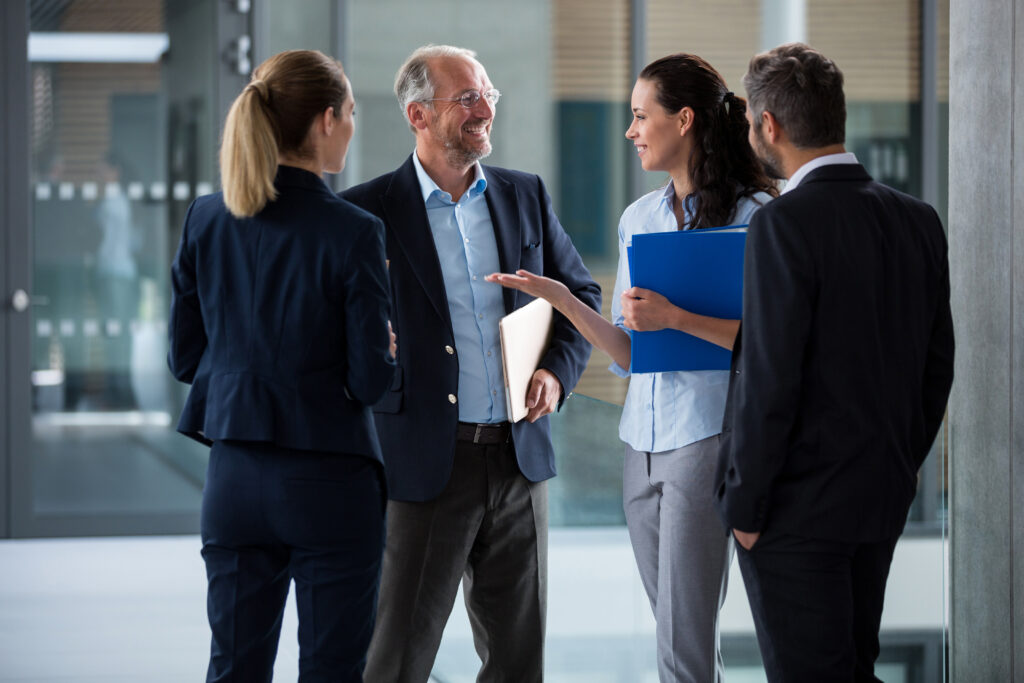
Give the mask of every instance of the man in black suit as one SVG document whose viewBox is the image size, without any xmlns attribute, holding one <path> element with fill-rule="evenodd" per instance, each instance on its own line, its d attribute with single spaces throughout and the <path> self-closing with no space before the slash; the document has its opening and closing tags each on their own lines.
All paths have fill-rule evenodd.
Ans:
<svg viewBox="0 0 1024 683">
<path fill-rule="evenodd" d="M 389 485 L 388 525 L 378 618 L 365 673 L 367 682 L 426 682 L 461 579 L 482 668 L 478 680 L 527 682 L 542 680 L 546 590 L 547 502 L 545 481 L 556 473 L 547 417 L 575 385 L 589 357 L 590 346 L 565 319 L 556 313 L 554 336 L 527 393 L 528 418 L 510 426 L 507 416 L 498 332 L 499 318 L 529 302 L 527 296 L 484 280 L 486 274 L 527 269 L 562 281 L 581 299 L 599 311 L 600 292 L 553 212 L 548 194 L 538 176 L 478 164 L 491 150 L 489 135 L 499 96 L 472 51 L 448 46 L 428 46 L 415 51 L 397 73 L 395 92 L 417 142 L 415 151 L 399 169 L 347 191 L 342 196 L 383 219 L 394 307 L 391 320 L 399 340 L 397 378 L 390 393 L 375 409 Z"/>
<path fill-rule="evenodd" d="M 893 552 L 916 491 L 917 473 L 940 428 L 952 380 L 954 344 L 950 304 L 946 238 L 936 212 L 926 204 L 875 182 L 844 148 L 845 110 L 842 73 L 834 63 L 805 44 L 788 44 L 754 57 L 743 80 L 749 97 L 750 142 L 774 176 L 790 179 L 783 194 L 756 213 L 749 228 L 745 257 L 742 326 L 734 351 L 716 486 L 718 510 L 739 543 L 738 555 L 769 681 L 872 681 L 885 586 Z"/>
</svg>

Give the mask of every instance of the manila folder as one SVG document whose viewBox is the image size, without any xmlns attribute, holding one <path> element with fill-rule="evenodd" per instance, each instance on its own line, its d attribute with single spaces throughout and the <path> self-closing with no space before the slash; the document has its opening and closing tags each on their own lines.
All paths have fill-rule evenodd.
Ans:
<svg viewBox="0 0 1024 683">
<path fill-rule="evenodd" d="M 499 322 L 499 327 L 508 414 L 510 422 L 518 422 L 527 415 L 526 398 L 532 376 L 549 344 L 552 335 L 553 311 L 552 306 L 544 299 L 535 300 L 505 316 Z"/>
</svg>

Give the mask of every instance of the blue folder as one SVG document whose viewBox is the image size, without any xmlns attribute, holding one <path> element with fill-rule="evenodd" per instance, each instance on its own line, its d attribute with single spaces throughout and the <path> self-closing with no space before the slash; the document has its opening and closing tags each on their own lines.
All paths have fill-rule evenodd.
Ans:
<svg viewBox="0 0 1024 683">
<path fill-rule="evenodd" d="M 636 234 L 627 252 L 632 285 L 660 293 L 676 305 L 697 314 L 729 319 L 740 319 L 742 310 L 742 279 L 746 224 L 721 228 L 641 234 Z M 730 369 L 731 351 L 677 330 L 660 330 L 652 332 L 631 332 L 631 373 Z"/>
</svg>

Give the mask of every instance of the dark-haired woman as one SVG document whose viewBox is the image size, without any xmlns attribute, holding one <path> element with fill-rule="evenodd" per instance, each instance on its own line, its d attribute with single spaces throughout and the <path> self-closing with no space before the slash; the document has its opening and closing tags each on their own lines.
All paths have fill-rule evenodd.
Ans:
<svg viewBox="0 0 1024 683">
<path fill-rule="evenodd" d="M 289 585 L 294 580 L 299 622 L 299 681 L 360 681 L 372 630 L 384 536 L 382 460 L 369 408 L 391 384 L 395 341 L 388 328 L 389 304 L 382 224 L 373 216 L 334 196 L 321 173 L 341 171 L 353 132 L 354 99 L 340 63 L 316 51 L 289 51 L 261 63 L 227 115 L 221 152 L 222 193 L 198 198 L 189 209 L 172 271 L 169 366 L 179 380 L 193 384 L 178 424 L 179 431 L 212 445 L 201 512 L 201 534 L 208 579 L 208 614 L 213 637 L 207 681 L 270 682 Z"/>
<path fill-rule="evenodd" d="M 700 316 L 676 307 L 658 293 L 631 286 L 626 251 L 635 234 L 696 229 L 747 223 L 753 213 L 778 192 L 748 145 L 745 101 L 729 91 L 720 75 L 706 61 L 693 55 L 675 54 L 650 63 L 640 74 L 632 94 L 633 120 L 625 136 L 633 142 L 645 170 L 668 172 L 671 183 L 642 197 L 626 208 L 619 222 L 619 264 L 612 306 L 613 324 L 587 308 L 558 283 L 520 270 L 516 275 L 493 275 L 490 279 L 544 298 L 569 318 L 591 342 L 614 358 L 613 372 L 626 377 L 630 358 L 630 339 L 624 328 L 641 331 L 675 328 L 731 350 L 740 322 Z M 724 596 L 733 547 L 713 509 L 712 489 L 728 382 L 728 370 L 639 374 L 631 377 L 620 427 L 620 437 L 626 444 L 624 471 L 624 509 L 636 561 L 656 618 L 658 668 L 661 681 L 720 681 L 723 669 L 718 640 L 718 615 Z"/>
</svg>

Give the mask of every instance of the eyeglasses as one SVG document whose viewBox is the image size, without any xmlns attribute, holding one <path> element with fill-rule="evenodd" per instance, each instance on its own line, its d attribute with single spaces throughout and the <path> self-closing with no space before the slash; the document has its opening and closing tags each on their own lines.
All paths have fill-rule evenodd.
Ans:
<svg viewBox="0 0 1024 683">
<path fill-rule="evenodd" d="M 424 102 L 442 101 L 457 102 L 463 107 L 467 109 L 472 109 L 480 100 L 482 96 L 491 106 L 495 106 L 501 97 L 501 93 L 496 89 L 491 89 L 482 93 L 478 91 L 474 90 L 467 91 L 460 96 L 441 98 L 431 98 L 419 101 Z"/>
</svg>

